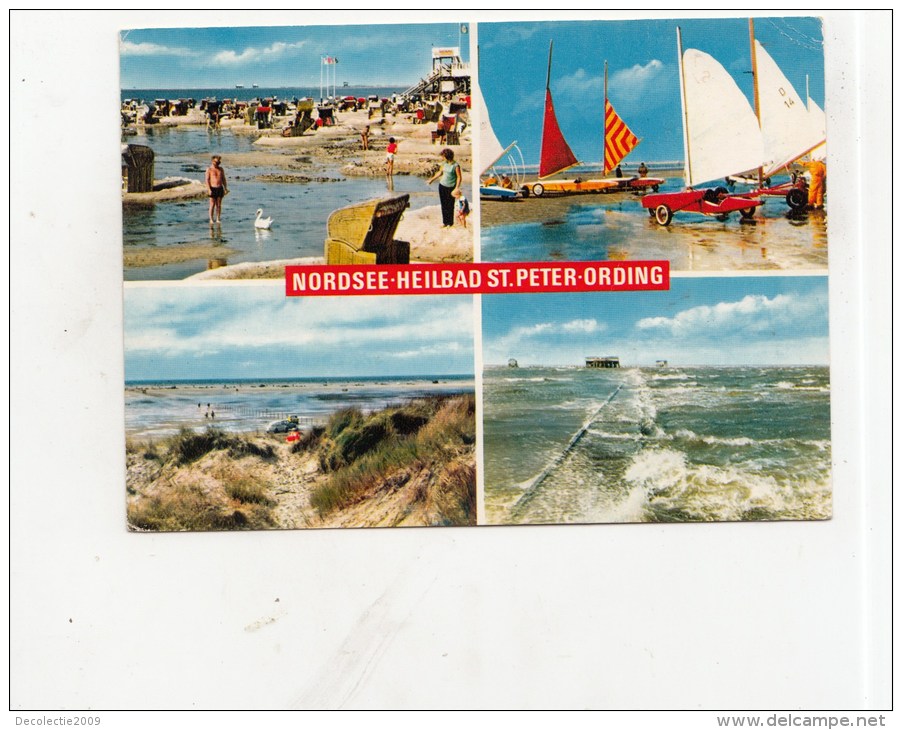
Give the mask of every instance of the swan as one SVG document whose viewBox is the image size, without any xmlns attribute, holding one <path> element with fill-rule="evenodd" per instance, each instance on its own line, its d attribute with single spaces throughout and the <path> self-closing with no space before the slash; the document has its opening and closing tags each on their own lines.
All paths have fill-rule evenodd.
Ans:
<svg viewBox="0 0 902 730">
<path fill-rule="evenodd" d="M 270 229 L 273 221 L 272 217 L 262 218 L 263 211 L 262 208 L 256 210 L 256 218 L 254 224 L 255 228 L 262 229 Z"/>
</svg>

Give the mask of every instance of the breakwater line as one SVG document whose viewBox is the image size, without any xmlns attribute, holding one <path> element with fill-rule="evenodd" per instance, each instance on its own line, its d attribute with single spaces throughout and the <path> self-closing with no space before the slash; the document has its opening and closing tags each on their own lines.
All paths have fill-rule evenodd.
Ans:
<svg viewBox="0 0 902 730">
<path fill-rule="evenodd" d="M 531 480 L 522 495 L 514 505 L 511 511 L 512 517 L 518 517 L 535 495 L 541 485 L 550 474 L 559 467 L 583 437 L 589 428 L 593 424 L 604 407 L 608 405 L 617 395 L 623 387 L 621 383 L 614 391 L 592 414 L 572 437 L 564 449 L 535 477 Z"/>
</svg>

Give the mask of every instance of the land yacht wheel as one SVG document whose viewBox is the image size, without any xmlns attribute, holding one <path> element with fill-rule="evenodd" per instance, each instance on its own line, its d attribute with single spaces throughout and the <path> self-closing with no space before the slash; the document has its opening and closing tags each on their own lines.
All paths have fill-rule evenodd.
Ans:
<svg viewBox="0 0 902 730">
<path fill-rule="evenodd" d="M 537 197 L 541 197 L 544 192 L 544 187 L 541 183 L 537 183 L 533 185 L 532 190 L 533 194 Z"/>
<path fill-rule="evenodd" d="M 528 198 L 530 194 L 530 191 L 528 186 L 527 185 L 523 185 L 520 191 L 522 199 L 523 198 Z"/>
<path fill-rule="evenodd" d="M 656 214 L 656 208 L 652 207 L 648 207 L 648 213 L 650 217 L 654 218 Z"/>
<path fill-rule="evenodd" d="M 792 188 L 786 195 L 786 201 L 789 207 L 794 210 L 802 210 L 807 204 L 807 197 L 802 189 L 796 188 Z"/>
<path fill-rule="evenodd" d="M 729 213 L 720 213 L 715 216 L 716 220 L 723 222 L 729 219 Z"/>
<path fill-rule="evenodd" d="M 750 207 L 746 208 L 740 209 L 740 213 L 742 218 L 750 218 L 754 216 L 755 211 L 755 207 Z"/>
<path fill-rule="evenodd" d="M 661 204 L 654 210 L 655 219 L 658 224 L 662 226 L 667 226 L 671 223 L 673 216 L 673 212 L 667 205 Z"/>
</svg>

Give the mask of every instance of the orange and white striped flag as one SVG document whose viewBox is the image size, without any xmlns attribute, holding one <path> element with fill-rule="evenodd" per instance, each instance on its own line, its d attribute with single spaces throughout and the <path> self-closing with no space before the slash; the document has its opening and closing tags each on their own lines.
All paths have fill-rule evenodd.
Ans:
<svg viewBox="0 0 902 730">
<path fill-rule="evenodd" d="M 610 102 L 606 100 L 605 107 L 605 144 L 604 173 L 606 174 L 615 168 L 618 164 L 639 142 L 637 138 L 617 114 Z"/>
</svg>

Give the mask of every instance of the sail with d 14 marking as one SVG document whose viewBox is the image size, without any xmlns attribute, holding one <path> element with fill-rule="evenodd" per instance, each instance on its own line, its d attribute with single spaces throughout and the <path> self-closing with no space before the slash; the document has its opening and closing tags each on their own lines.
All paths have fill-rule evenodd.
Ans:
<svg viewBox="0 0 902 730">
<path fill-rule="evenodd" d="M 753 39 L 754 63 L 757 73 L 760 124 L 765 152 L 763 177 L 768 177 L 809 153 L 825 142 L 825 132 L 812 123 L 812 114 L 774 60 L 757 39 Z"/>
</svg>

